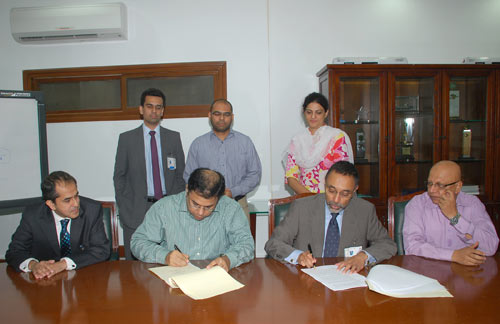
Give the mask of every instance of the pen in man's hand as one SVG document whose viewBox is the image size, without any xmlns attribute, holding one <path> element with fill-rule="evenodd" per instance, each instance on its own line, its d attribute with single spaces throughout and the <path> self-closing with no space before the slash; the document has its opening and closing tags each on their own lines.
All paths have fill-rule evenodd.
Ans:
<svg viewBox="0 0 500 324">
<path fill-rule="evenodd" d="M 174 249 L 180 253 L 183 254 L 183 253 L 175 243 L 174 245 Z M 186 260 L 187 263 L 189 263 L 189 256 Z"/>
<path fill-rule="evenodd" d="M 308 243 L 308 249 L 310 253 L 313 257 L 314 258 L 312 250 L 310 243 Z M 314 261 L 313 266 L 315 269 L 315 263 Z"/>
</svg>

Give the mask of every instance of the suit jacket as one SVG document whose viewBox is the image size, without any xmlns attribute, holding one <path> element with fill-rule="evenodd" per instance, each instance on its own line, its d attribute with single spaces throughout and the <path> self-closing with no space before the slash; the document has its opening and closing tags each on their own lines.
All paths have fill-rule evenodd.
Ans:
<svg viewBox="0 0 500 324">
<path fill-rule="evenodd" d="M 317 257 L 322 257 L 325 232 L 325 194 L 317 194 L 312 196 L 296 200 L 291 205 L 287 214 L 273 232 L 271 237 L 265 246 L 266 252 L 272 257 L 279 260 L 283 260 L 295 250 L 308 251 L 308 244 L 311 244 L 313 255 Z M 374 205 L 354 195 L 349 204 L 344 210 L 338 254 L 339 258 L 344 256 L 344 248 L 360 246 L 378 261 L 390 258 L 395 255 L 397 250 L 395 242 L 390 239 L 386 230 L 377 218 Z"/>
<path fill-rule="evenodd" d="M 119 208 L 120 219 L 127 227 L 135 229 L 141 224 L 147 211 L 151 205 L 147 200 L 147 181 L 143 129 L 142 125 L 137 128 L 120 134 L 116 156 L 114 175 L 115 198 Z M 185 161 L 184 154 L 179 133 L 160 127 L 161 154 L 165 181 L 166 195 L 176 194 L 185 190 L 185 183 L 183 179 L 183 174 L 185 166 Z M 167 158 L 176 158 L 176 169 L 172 170 L 168 169 Z"/>
<path fill-rule="evenodd" d="M 22 262 L 31 257 L 41 261 L 52 260 L 59 261 L 61 257 L 57 233 L 52 211 L 43 201 L 36 204 L 29 206 L 24 210 L 20 224 L 13 235 L 12 240 L 6 253 L 6 260 L 16 271 L 20 271 L 19 267 Z M 110 245 L 105 233 L 102 212 L 102 207 L 99 202 L 80 196 L 80 211 L 79 216 L 71 221 L 70 236 L 71 249 L 72 253 L 69 257 L 75 262 L 77 269 L 96 263 L 107 260 L 110 254 Z"/>
</svg>

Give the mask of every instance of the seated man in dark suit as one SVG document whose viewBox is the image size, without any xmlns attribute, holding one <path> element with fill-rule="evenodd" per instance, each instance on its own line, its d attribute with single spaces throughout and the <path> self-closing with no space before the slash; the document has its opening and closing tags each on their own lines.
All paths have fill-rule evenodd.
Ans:
<svg viewBox="0 0 500 324">
<path fill-rule="evenodd" d="M 104 230 L 101 204 L 91 199 L 79 196 L 76 180 L 66 172 L 57 171 L 50 174 L 41 184 L 43 202 L 29 206 L 24 210 L 20 224 L 13 235 L 12 240 L 6 253 L 6 261 L 17 271 L 32 272 L 36 279 L 52 276 L 62 271 L 80 268 L 96 263 L 107 260 L 110 254 L 109 243 Z"/>
<path fill-rule="evenodd" d="M 338 263 L 338 267 L 346 272 L 359 272 L 368 263 L 380 262 L 393 256 L 397 252 L 396 244 L 389 237 L 386 230 L 378 220 L 374 205 L 356 196 L 356 191 L 358 187 L 358 173 L 354 165 L 346 161 L 341 161 L 334 164 L 329 170 L 325 178 L 325 193 L 299 199 L 293 202 L 286 216 L 273 232 L 271 237 L 264 247 L 266 251 L 272 258 L 308 267 L 312 267 L 316 261 L 315 257 L 338 257 L 351 256 L 350 258 Z"/>
</svg>

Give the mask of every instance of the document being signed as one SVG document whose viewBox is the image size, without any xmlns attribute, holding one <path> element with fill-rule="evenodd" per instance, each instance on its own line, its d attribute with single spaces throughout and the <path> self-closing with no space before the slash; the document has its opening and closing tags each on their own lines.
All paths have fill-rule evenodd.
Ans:
<svg viewBox="0 0 500 324">
<path fill-rule="evenodd" d="M 330 289 L 335 291 L 339 290 L 343 290 L 360 287 L 366 287 L 365 277 L 359 274 L 346 274 L 336 268 L 338 267 L 334 265 L 326 265 L 313 268 L 306 268 L 300 269 Z"/>
<path fill-rule="evenodd" d="M 232 278 L 223 268 L 216 266 L 210 269 L 201 269 L 188 262 L 188 266 L 180 267 L 165 266 L 152 268 L 148 269 L 155 274 L 173 288 L 180 288 L 185 294 L 194 299 L 205 299 L 242 288 L 244 285 Z"/>
</svg>

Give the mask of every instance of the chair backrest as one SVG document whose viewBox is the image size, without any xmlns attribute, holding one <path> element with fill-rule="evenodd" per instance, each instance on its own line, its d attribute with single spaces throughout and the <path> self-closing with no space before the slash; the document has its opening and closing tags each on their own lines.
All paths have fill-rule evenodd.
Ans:
<svg viewBox="0 0 500 324">
<path fill-rule="evenodd" d="M 103 218 L 105 231 L 108 239 L 110 243 L 110 252 L 111 250 L 110 260 L 119 260 L 119 251 L 118 253 L 119 246 L 118 227 L 117 208 L 115 202 L 102 201 L 101 203 L 103 210 Z"/>
<path fill-rule="evenodd" d="M 415 195 L 421 194 L 425 191 L 420 191 L 411 194 L 400 196 L 391 196 L 388 200 L 388 231 L 389 235 L 395 242 L 397 246 L 397 251 L 398 255 L 404 255 L 403 230 L 404 219 L 405 213 L 405 208 L 407 204 Z"/>
<path fill-rule="evenodd" d="M 271 235 L 273 230 L 277 226 L 287 213 L 291 203 L 295 200 L 301 198 L 309 196 L 314 195 L 314 193 L 304 193 L 284 198 L 275 199 L 271 199 L 269 202 L 269 238 Z"/>
</svg>

